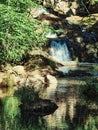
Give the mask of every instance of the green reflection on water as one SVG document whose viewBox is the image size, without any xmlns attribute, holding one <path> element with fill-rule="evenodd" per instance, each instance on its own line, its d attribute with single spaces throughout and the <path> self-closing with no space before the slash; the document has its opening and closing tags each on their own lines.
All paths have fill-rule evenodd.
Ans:
<svg viewBox="0 0 98 130">
<path fill-rule="evenodd" d="M 71 121 L 69 116 L 67 115 L 64 119 L 58 120 L 57 118 L 55 126 L 53 126 L 50 124 L 48 124 L 47 119 L 46 121 L 44 117 L 41 117 L 32 115 L 28 115 L 28 113 L 21 113 L 19 105 L 21 104 L 21 102 L 20 98 L 22 97 L 23 99 L 22 101 L 25 103 L 26 100 L 26 104 L 32 101 L 29 101 L 26 99 L 29 98 L 31 100 L 31 97 L 28 97 L 32 92 L 30 88 L 30 93 L 25 96 L 23 95 L 20 96 L 19 93 L 22 94 L 21 93 L 21 91 L 18 91 L 20 92 L 14 96 L 8 97 L 3 100 L 0 104 L 1 107 L 0 112 L 0 130 L 98 130 L 98 105 L 97 107 L 98 102 L 97 102 L 98 100 L 97 100 L 92 101 L 91 99 L 89 103 L 88 100 L 90 98 L 85 98 L 85 97 L 82 92 L 80 95 L 82 98 L 78 100 L 81 102 L 77 102 L 75 106 L 75 113 L 72 121 Z M 92 84 L 91 79 L 89 83 L 85 84 L 87 85 L 90 83 L 90 86 L 88 87 L 92 88 L 91 85 L 95 84 L 96 87 L 95 81 L 94 79 Z M 95 102 L 96 109 L 92 107 L 92 105 L 93 107 Z M 33 101 L 35 99 L 34 95 L 32 97 Z M 79 89 L 79 91 L 83 92 L 82 89 Z M 82 86 L 84 90 L 85 87 L 86 86 Z M 25 90 L 23 88 L 23 94 Z M 69 111 L 65 112 L 68 113 L 68 112 Z M 55 122 L 54 120 L 53 124 Z M 51 115 L 53 115 L 52 113 Z M 34 91 L 33 93 L 34 94 Z"/>
<path fill-rule="evenodd" d="M 2 108 L 0 110 L 0 130 L 46 130 L 45 128 L 45 124 L 43 119 L 40 117 L 35 117 L 32 115 L 26 116 L 28 117 L 24 116 L 22 116 L 26 118 L 22 118 L 19 107 L 20 102 L 18 98 L 13 96 L 10 97 L 6 97 L 3 101 L 2 103 L 1 101 Z"/>
<path fill-rule="evenodd" d="M 25 87 L 20 88 L 20 89 L 15 92 L 14 96 L 9 96 L 4 98 L 0 100 L 0 130 L 46 130 L 44 120 L 40 117 L 38 117 L 26 112 L 27 111 L 21 111 L 21 104 L 25 104 L 24 105 L 26 108 L 30 106 L 31 104 L 31 102 L 37 102 L 38 98 L 39 100 L 38 94 L 34 92 L 34 88 L 29 86 L 27 88 Z"/>
</svg>

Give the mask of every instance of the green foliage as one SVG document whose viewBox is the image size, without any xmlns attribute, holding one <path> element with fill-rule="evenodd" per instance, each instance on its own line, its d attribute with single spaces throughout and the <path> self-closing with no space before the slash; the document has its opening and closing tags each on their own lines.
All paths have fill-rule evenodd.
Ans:
<svg viewBox="0 0 98 130">
<path fill-rule="evenodd" d="M 94 72 L 98 72 L 98 65 L 93 65 L 92 69 L 93 69 Z"/>
<path fill-rule="evenodd" d="M 46 39 L 45 37 L 46 33 L 47 33 L 53 29 L 50 26 L 46 25 L 45 25 L 39 21 L 35 19 L 31 19 L 27 17 L 27 13 L 26 12 L 22 13 L 19 13 L 24 11 L 20 11 L 21 7 L 23 10 L 28 7 L 26 3 L 26 0 L 25 1 L 21 0 L 18 2 L 14 0 L 15 1 L 9 0 L 4 0 L 6 1 L 1 1 L 0 3 L 6 3 L 4 4 L 0 4 L 0 26 L 0 45 L 1 43 L 0 50 L 0 62 L 4 62 L 6 61 L 11 63 L 11 62 L 15 63 L 21 61 L 21 60 L 25 54 L 26 55 L 29 50 L 33 48 L 41 48 L 44 46 L 45 46 Z M 26 4 L 21 6 L 24 6 L 22 7 L 17 5 L 21 3 L 22 2 Z M 29 2 L 30 4 L 30 1 Z"/>
<path fill-rule="evenodd" d="M 91 0 L 89 1 L 93 4 L 98 2 L 98 0 Z"/>
<path fill-rule="evenodd" d="M 96 116 L 94 117 L 90 115 L 89 116 L 85 125 L 84 126 L 83 130 L 98 130 L 98 124 L 97 126 L 98 122 L 98 117 Z"/>
<path fill-rule="evenodd" d="M 39 96 L 37 92 L 36 93 L 33 86 L 25 86 L 27 87 L 22 87 L 18 89 L 15 93 L 15 96 L 19 98 L 21 100 L 22 104 L 25 104 L 25 106 L 31 106 L 29 105 L 33 102 L 37 102 L 39 98 Z"/>
<path fill-rule="evenodd" d="M 30 36 L 33 35 L 32 30 L 29 26 L 29 22 L 25 17 L 23 14 L 19 14 L 14 12 L 12 9 L 12 12 L 10 7 L 10 11 L 7 11 L 7 9 L 5 9 L 5 12 L 3 12 L 0 18 L 0 25 L 3 25 L 1 26 L 0 27 L 0 31 L 1 29 L 0 36 L 1 47 L 0 50 L 0 57 L 3 59 L 0 59 L 0 60 L 17 61 L 15 60 L 19 61 L 22 57 L 22 56 L 27 49 L 29 48 L 32 41 L 32 38 L 30 37 L 29 39 L 29 33 L 30 35 Z M 28 43 L 29 42 L 31 43 Z"/>
<path fill-rule="evenodd" d="M 82 126 L 80 126 L 74 130 L 98 130 L 98 124 L 97 126 L 98 122 L 98 117 L 96 116 L 94 117 L 90 115 L 89 116 L 86 121 L 84 125 Z"/>
<path fill-rule="evenodd" d="M 31 6 L 32 5 L 32 1 L 30 0 L 1 0 L 0 2 L 1 4 L 5 4 L 6 6 L 10 6 L 14 8 L 16 9 L 14 10 L 17 10 L 19 12 L 25 12 L 27 8 Z"/>
<path fill-rule="evenodd" d="M 6 97 L 3 101 L 3 107 L 4 117 L 7 118 L 14 119 L 18 114 L 19 116 L 20 110 L 19 108 L 20 102 L 18 99 L 18 98 L 12 96 L 10 97 Z"/>
<path fill-rule="evenodd" d="M 21 107 L 21 118 L 24 120 L 22 121 L 26 124 L 29 120 L 31 123 L 31 121 L 33 117 L 32 115 L 30 118 L 30 114 L 32 113 L 30 109 L 33 103 L 37 103 L 39 100 L 39 96 L 37 92 L 36 93 L 33 86 L 25 86 L 27 87 L 22 87 L 17 90 L 14 95 L 16 96 L 14 97 L 18 97 L 21 102 L 20 109 Z"/>
<path fill-rule="evenodd" d="M 21 104 L 25 106 L 26 107 L 30 107 L 31 103 L 35 101 L 37 102 L 39 98 L 38 93 L 37 94 L 34 90 L 34 87 L 30 86 L 25 86 L 27 87 L 22 87 L 20 88 L 16 91 L 14 96 L 10 96 L 6 97 L 3 99 L 2 100 L 0 103 L 0 107 L 2 104 L 2 110 L 0 109 L 2 113 L 0 113 L 0 130 L 26 130 L 30 129 L 35 130 L 45 130 L 45 124 L 43 123 L 43 119 L 42 119 L 38 117 L 35 118 L 34 116 L 30 115 L 29 116 L 27 112 L 25 112 L 23 113 L 21 109 L 19 108 L 21 108 Z"/>
</svg>

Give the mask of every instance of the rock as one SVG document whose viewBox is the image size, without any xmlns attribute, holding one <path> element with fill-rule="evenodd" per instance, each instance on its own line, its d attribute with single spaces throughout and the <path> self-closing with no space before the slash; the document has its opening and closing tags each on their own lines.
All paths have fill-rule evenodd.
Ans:
<svg viewBox="0 0 98 130">
<path fill-rule="evenodd" d="M 56 0 L 44 0 L 43 3 L 44 6 L 47 7 L 54 7 L 55 5 L 58 1 L 59 0 L 54 1 Z"/>
<path fill-rule="evenodd" d="M 35 87 L 37 83 L 38 85 L 39 83 L 38 82 L 42 83 L 43 85 L 45 83 L 45 79 L 41 72 L 39 71 L 41 70 L 37 70 L 33 71 L 29 73 L 28 74 L 28 80 L 29 78 L 30 82 L 35 83 Z"/>
<path fill-rule="evenodd" d="M 49 87 L 51 87 L 55 88 L 56 85 L 57 87 L 57 79 L 53 76 L 49 74 L 46 75 L 48 76 L 46 76 L 49 83 Z"/>
<path fill-rule="evenodd" d="M 24 76 L 26 75 L 26 69 L 25 71 L 24 66 L 21 66 L 20 65 L 12 67 L 12 72 L 13 70 L 16 74 Z"/>
<path fill-rule="evenodd" d="M 62 1 L 57 4 L 56 5 L 55 9 L 54 10 L 60 14 L 66 15 L 69 11 L 70 10 L 68 2 Z"/>
<path fill-rule="evenodd" d="M 83 38 L 81 37 L 76 37 L 76 42 L 81 43 L 83 42 Z"/>
<path fill-rule="evenodd" d="M 59 14 L 67 16 L 74 15 L 76 14 L 76 11 L 78 7 L 78 5 L 76 1 L 71 2 L 62 0 L 55 0 L 57 1 L 53 0 L 44 0 L 43 5 L 47 7 L 53 8 L 53 10 L 57 12 Z"/>
<path fill-rule="evenodd" d="M 46 65 L 44 69 L 43 67 L 40 71 L 43 76 L 44 76 L 48 75 L 46 74 L 55 75 L 55 71 L 50 67 L 52 66 L 47 65 L 47 67 Z"/>
<path fill-rule="evenodd" d="M 0 88 L 2 83 L 2 82 L 4 78 L 6 78 L 7 75 L 5 73 L 1 72 L 0 73 Z"/>
<path fill-rule="evenodd" d="M 54 39 L 57 38 L 57 34 L 56 33 L 52 34 L 49 32 L 46 36 L 46 38 L 50 39 Z"/>
<path fill-rule="evenodd" d="M 77 13 L 78 3 L 75 1 L 73 1 L 70 8 L 71 8 L 72 11 L 75 16 Z"/>
<path fill-rule="evenodd" d="M 4 89 L 1 89 L 0 87 L 0 98 L 3 98 L 7 96 L 7 95 L 8 94 L 4 93 Z"/>
<path fill-rule="evenodd" d="M 82 16 L 86 15 L 93 13 L 98 13 L 98 2 L 92 1 L 94 2 L 90 1 L 85 0 L 87 1 L 83 1 L 79 0 L 81 1 L 75 0 L 44 0 L 43 3 L 44 6 L 50 8 L 51 8 L 59 14 L 62 14 L 66 16 L 75 15 L 82 15 Z"/>
<path fill-rule="evenodd" d="M 47 86 L 52 87 L 54 89 L 55 89 L 57 85 L 57 81 L 55 77 L 50 74 L 54 74 L 54 72 L 50 66 L 46 66 L 45 68 L 39 69 L 32 71 L 26 71 L 24 68 L 24 66 L 13 66 L 15 67 L 11 67 L 8 69 L 4 71 L 6 72 L 0 72 L 0 92 L 1 96 L 0 97 L 4 97 L 6 96 L 8 92 L 7 93 L 8 88 L 13 88 L 14 90 L 15 91 L 22 87 L 24 87 L 33 86 L 35 90 L 35 92 L 38 92 L 39 94 L 39 96 L 42 92 L 44 88 L 47 88 Z M 5 90 L 6 88 L 6 92 Z"/>
<path fill-rule="evenodd" d="M 65 19 L 74 24 L 78 24 L 81 23 L 81 22 L 83 18 L 79 16 L 70 16 L 72 17 L 68 17 Z"/>
<path fill-rule="evenodd" d="M 47 84 L 47 88 L 45 90 L 45 94 L 43 96 L 48 99 L 52 99 L 53 96 L 54 98 L 54 94 L 56 93 L 54 93 L 57 87 L 58 83 L 57 79 L 53 76 L 49 74 L 46 75 Z"/>
<path fill-rule="evenodd" d="M 29 10 L 28 8 L 29 15 L 30 17 L 37 18 L 44 14 L 46 15 L 49 14 L 45 9 L 41 8 L 30 8 Z"/>
</svg>

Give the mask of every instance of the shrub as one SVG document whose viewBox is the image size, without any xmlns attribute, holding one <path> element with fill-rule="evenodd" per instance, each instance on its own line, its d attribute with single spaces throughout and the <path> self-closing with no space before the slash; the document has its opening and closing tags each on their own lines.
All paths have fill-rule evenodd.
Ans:
<svg viewBox="0 0 98 130">
<path fill-rule="evenodd" d="M 46 39 L 45 37 L 46 33 L 48 33 L 53 28 L 49 27 L 51 26 L 45 25 L 39 21 L 35 19 L 31 19 L 27 17 L 26 13 L 22 13 L 16 12 L 16 10 L 11 6 L 7 6 L 3 4 L 0 4 L 0 31 L 0 45 L 1 43 L 0 50 L 0 62 L 4 62 L 6 61 L 11 63 L 11 62 L 15 63 L 21 61 L 21 60 L 28 50 L 29 51 L 33 46 L 33 49 L 38 48 L 42 48 L 45 44 Z"/>
<path fill-rule="evenodd" d="M 14 10 L 17 10 L 19 12 L 25 12 L 28 7 L 32 6 L 32 1 L 30 0 L 1 0 L 0 3 L 2 4 L 6 4 L 4 5 L 10 6 L 14 8 L 16 9 Z"/>
</svg>

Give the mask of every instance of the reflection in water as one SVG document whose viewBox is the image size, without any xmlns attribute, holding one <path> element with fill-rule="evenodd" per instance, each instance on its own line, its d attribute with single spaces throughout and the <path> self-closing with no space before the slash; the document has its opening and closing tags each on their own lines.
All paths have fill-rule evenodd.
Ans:
<svg viewBox="0 0 98 130">
<path fill-rule="evenodd" d="M 62 102 L 63 103 L 58 104 L 60 103 L 57 104 L 59 107 L 59 109 L 55 111 L 56 112 L 51 115 L 45 117 L 46 120 L 48 124 L 49 129 L 50 128 L 63 128 L 65 123 L 66 107 L 66 104 Z M 61 106 L 59 106 L 59 105 L 60 105 Z"/>
<path fill-rule="evenodd" d="M 62 79 L 58 81 L 58 85 L 56 81 L 55 80 L 55 87 L 52 86 L 54 85 L 52 82 L 51 85 L 53 85 L 48 87 L 47 86 L 45 93 L 44 91 L 43 95 L 45 98 L 49 98 L 56 102 L 56 103 L 58 106 L 58 108 L 53 114 L 41 117 L 42 116 L 37 116 L 25 113 L 23 115 L 18 114 L 15 110 L 16 115 L 12 116 L 13 114 L 8 108 L 7 110 L 9 111 L 4 114 L 4 110 L 2 109 L 0 109 L 0 130 L 98 130 L 98 107 L 96 104 L 92 103 L 88 105 L 85 99 L 82 98 L 80 99 L 77 87 L 76 87 L 80 82 L 80 81 L 72 79 L 68 80 Z M 11 101 L 15 101 L 16 103 L 16 98 L 15 98 Z M 7 108 L 12 107 L 7 105 L 9 107 Z M 8 114 L 8 112 L 11 112 L 11 113 Z M 0 106 L 1 108 L 1 104 L 0 102 Z M 15 109 L 17 108 L 15 107 L 14 107 Z M 57 84 L 57 88 L 56 86 Z"/>
<path fill-rule="evenodd" d="M 65 118 L 66 119 L 70 120 L 71 123 L 73 120 L 74 115 L 75 113 L 75 109 L 77 97 L 77 92 L 76 87 L 68 86 L 67 82 L 65 79 L 63 85 L 62 83 L 58 83 L 58 85 L 54 92 L 52 90 L 52 100 L 55 100 L 56 104 L 57 104 L 58 108 L 52 115 L 46 116 L 45 117 L 46 120 L 49 126 L 48 127 L 52 128 L 50 129 L 54 128 L 58 129 L 62 129 L 62 130 L 66 128 L 67 130 L 68 126 L 65 122 Z M 53 96 L 54 93 L 54 98 Z M 47 90 L 46 92 L 48 92 Z M 46 95 L 48 95 L 47 93 Z"/>
<path fill-rule="evenodd" d="M 98 130 L 98 108 L 97 106 L 95 110 L 95 106 L 96 105 L 92 104 L 91 105 L 90 107 L 81 96 L 81 100 L 79 96 L 78 90 L 76 86 L 81 82 L 77 80 L 67 80 L 63 79 L 65 80 L 60 80 L 57 87 L 54 92 L 51 89 L 52 93 L 52 98 L 50 97 L 51 99 L 55 101 L 58 106 L 58 109 L 52 114 L 44 117 L 47 123 L 47 129 L 52 130 Z M 92 105 L 94 108 L 93 107 L 91 108 Z M 47 90 L 46 92 L 48 92 Z"/>
<path fill-rule="evenodd" d="M 56 95 L 57 105 L 61 106 L 59 107 L 60 108 L 56 110 L 58 111 L 62 111 L 60 110 L 65 111 L 67 112 L 64 114 L 62 112 L 61 116 L 62 118 L 62 115 L 65 116 L 66 119 L 66 115 L 68 119 L 68 116 L 71 122 L 72 120 L 74 115 L 74 111 L 76 103 L 76 90 L 73 89 L 75 88 L 68 86 L 66 88 L 66 85 L 64 89 L 64 86 L 62 86 L 62 90 L 58 91 L 57 91 Z M 62 110 L 62 106 L 63 104 L 63 108 Z M 65 91 L 63 90 L 65 89 Z"/>
<path fill-rule="evenodd" d="M 0 130 L 46 130 L 45 122 L 44 119 L 41 118 L 41 117 L 23 118 L 25 119 L 21 118 L 17 117 L 18 118 L 10 119 L 9 117 L 9 119 L 5 117 L 4 119 L 3 115 L 0 115 Z"/>
</svg>

